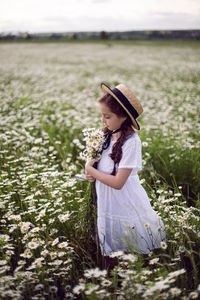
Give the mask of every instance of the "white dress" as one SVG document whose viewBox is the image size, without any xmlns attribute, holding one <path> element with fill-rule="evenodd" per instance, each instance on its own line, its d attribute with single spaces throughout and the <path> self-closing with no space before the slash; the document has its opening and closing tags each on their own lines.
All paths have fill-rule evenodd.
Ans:
<svg viewBox="0 0 200 300">
<path fill-rule="evenodd" d="M 118 250 L 128 251 L 134 248 L 137 252 L 145 254 L 149 253 L 153 248 L 160 248 L 160 242 L 165 240 L 165 232 L 163 222 L 152 208 L 148 197 L 140 182 L 137 172 L 142 169 L 141 141 L 137 133 L 133 133 L 125 142 L 122 147 L 122 159 L 116 167 L 116 171 L 120 168 L 131 168 L 132 171 L 122 189 L 118 190 L 111 187 L 96 180 L 97 208 L 97 219 L 98 233 L 102 255 L 109 255 Z M 110 146 L 105 150 L 103 152 L 97 168 L 104 173 L 111 174 L 113 169 L 114 163 L 112 159 L 108 156 L 112 151 L 112 147 L 115 141 L 111 141 Z"/>
</svg>

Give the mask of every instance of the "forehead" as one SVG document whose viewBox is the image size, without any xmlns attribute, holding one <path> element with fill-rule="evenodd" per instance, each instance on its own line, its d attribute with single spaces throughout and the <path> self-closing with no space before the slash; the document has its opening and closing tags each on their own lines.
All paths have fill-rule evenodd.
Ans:
<svg viewBox="0 0 200 300">
<path fill-rule="evenodd" d="M 102 114 L 112 114 L 112 113 L 108 106 L 104 103 L 99 103 L 100 110 Z"/>
</svg>

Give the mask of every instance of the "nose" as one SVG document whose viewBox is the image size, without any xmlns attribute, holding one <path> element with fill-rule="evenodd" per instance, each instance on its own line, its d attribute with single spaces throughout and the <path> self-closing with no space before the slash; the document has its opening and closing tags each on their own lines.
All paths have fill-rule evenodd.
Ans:
<svg viewBox="0 0 200 300">
<path fill-rule="evenodd" d="M 105 120 L 103 116 L 101 118 L 101 122 L 105 124 Z"/>
</svg>

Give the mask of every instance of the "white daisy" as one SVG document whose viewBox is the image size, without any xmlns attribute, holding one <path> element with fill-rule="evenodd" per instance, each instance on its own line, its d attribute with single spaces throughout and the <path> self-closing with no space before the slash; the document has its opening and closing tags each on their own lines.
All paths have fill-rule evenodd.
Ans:
<svg viewBox="0 0 200 300">
<path fill-rule="evenodd" d="M 59 248 L 67 248 L 68 246 L 68 242 L 63 242 L 59 244 L 58 247 Z"/>
<path fill-rule="evenodd" d="M 173 288 L 172 289 L 171 287 L 170 292 L 172 296 L 176 296 L 180 295 L 181 291 L 182 290 L 176 287 Z"/>
<path fill-rule="evenodd" d="M 38 248 L 39 244 L 40 243 L 32 241 L 28 243 L 28 247 L 31 249 L 35 249 Z"/>
<path fill-rule="evenodd" d="M 73 293 L 75 294 L 79 294 L 83 291 L 85 290 L 86 286 L 86 285 L 81 283 L 81 284 L 78 285 L 73 288 Z"/>
<path fill-rule="evenodd" d="M 195 290 L 194 292 L 192 292 L 189 294 L 189 298 L 192 299 L 197 299 L 198 298 L 198 294 Z"/>
<path fill-rule="evenodd" d="M 52 242 L 52 246 L 55 246 L 59 241 L 59 239 L 57 238 Z"/>
<path fill-rule="evenodd" d="M 6 242 L 10 239 L 9 235 L 5 234 L 1 234 L 0 237 L 0 241 L 2 241 Z"/>
<path fill-rule="evenodd" d="M 151 265 L 156 264 L 159 260 L 159 258 L 155 258 L 149 261 L 150 266 Z"/>
<path fill-rule="evenodd" d="M 0 266 L 6 265 L 7 263 L 7 261 L 5 260 L 0 260 Z"/>
<path fill-rule="evenodd" d="M 167 244 L 163 241 L 161 241 L 160 245 L 161 243 L 161 247 L 162 249 L 166 249 L 167 248 Z"/>
</svg>

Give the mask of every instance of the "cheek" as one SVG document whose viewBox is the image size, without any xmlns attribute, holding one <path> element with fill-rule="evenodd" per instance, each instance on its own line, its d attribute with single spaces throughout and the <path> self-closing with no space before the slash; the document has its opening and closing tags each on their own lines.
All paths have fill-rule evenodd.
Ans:
<svg viewBox="0 0 200 300">
<path fill-rule="evenodd" d="M 115 118 L 113 118 L 113 123 L 115 124 L 119 123 L 119 119 Z"/>
</svg>

